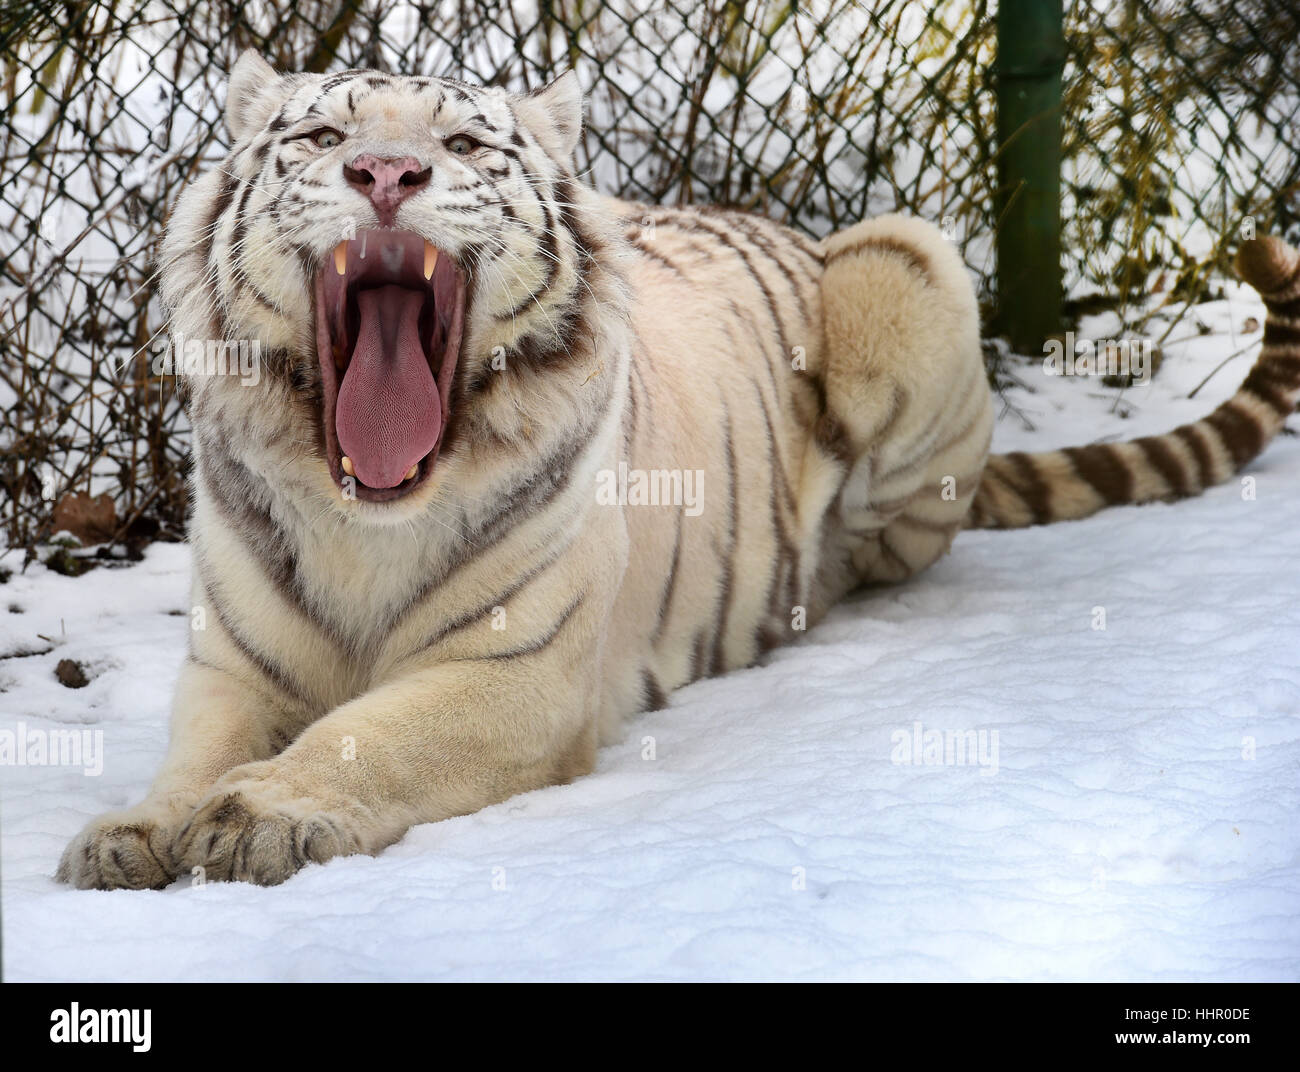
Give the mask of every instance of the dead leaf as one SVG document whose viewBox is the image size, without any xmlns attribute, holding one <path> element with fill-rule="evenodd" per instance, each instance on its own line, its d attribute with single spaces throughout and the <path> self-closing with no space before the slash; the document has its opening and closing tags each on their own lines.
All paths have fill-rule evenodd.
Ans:
<svg viewBox="0 0 1300 1072">
<path fill-rule="evenodd" d="M 55 670 L 55 676 L 65 687 L 76 689 L 85 687 L 89 682 L 82 665 L 73 660 L 65 658 L 58 663 Z"/>
<path fill-rule="evenodd" d="M 66 531 L 80 541 L 83 546 L 106 542 L 112 539 L 117 527 L 114 502 L 110 494 L 105 493 L 93 498 L 84 493 L 78 492 L 64 495 L 56 505 L 52 514 L 51 523 L 53 532 Z"/>
</svg>

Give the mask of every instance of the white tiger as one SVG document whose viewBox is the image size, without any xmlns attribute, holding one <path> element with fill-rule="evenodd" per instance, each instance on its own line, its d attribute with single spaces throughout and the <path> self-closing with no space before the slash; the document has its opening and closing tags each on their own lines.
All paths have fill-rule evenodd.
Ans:
<svg viewBox="0 0 1300 1072">
<path fill-rule="evenodd" d="M 685 682 L 747 665 L 862 582 L 899 581 L 942 556 L 962 526 L 1026 524 L 1088 514 L 1106 504 L 1190 495 L 1246 463 L 1279 428 L 1300 394 L 1300 270 L 1295 252 L 1273 239 L 1247 245 L 1242 269 L 1271 303 L 1263 355 L 1240 393 L 1203 422 L 1138 443 L 988 459 L 992 419 L 972 287 L 954 249 L 928 224 L 891 215 L 816 241 L 742 212 L 645 207 L 600 197 L 577 180 L 570 161 L 581 129 L 582 97 L 571 74 L 532 95 L 367 71 L 282 76 L 251 53 L 234 67 L 226 106 L 232 152 L 181 196 L 162 247 L 162 292 L 175 334 L 193 340 L 256 340 L 265 373 L 255 388 L 232 376 L 185 376 L 194 434 L 193 605 L 204 612 L 179 676 L 167 760 L 143 803 L 91 823 L 64 852 L 58 877 L 82 887 L 159 887 L 201 865 L 209 878 L 280 883 L 308 862 L 384 849 L 414 824 L 439 820 L 592 771 L 598 743 L 616 739 L 625 716 L 657 705 Z"/>
</svg>

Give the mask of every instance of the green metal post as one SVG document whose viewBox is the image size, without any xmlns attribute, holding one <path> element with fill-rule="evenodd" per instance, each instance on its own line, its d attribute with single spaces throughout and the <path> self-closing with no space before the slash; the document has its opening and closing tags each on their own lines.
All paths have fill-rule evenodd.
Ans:
<svg viewBox="0 0 1300 1072">
<path fill-rule="evenodd" d="M 1000 0 L 997 16 L 997 109 L 999 188 L 998 221 L 996 239 L 998 300 L 994 328 L 1023 353 L 1040 353 L 1044 339 L 1061 330 L 1062 296 L 1060 185 L 1062 127 L 1061 104 L 1064 45 L 1062 0 Z"/>
</svg>

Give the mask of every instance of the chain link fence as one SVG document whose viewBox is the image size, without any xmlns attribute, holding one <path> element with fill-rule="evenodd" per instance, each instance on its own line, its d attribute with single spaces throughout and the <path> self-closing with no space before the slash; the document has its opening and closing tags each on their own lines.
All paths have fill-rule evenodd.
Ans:
<svg viewBox="0 0 1300 1072">
<path fill-rule="evenodd" d="M 982 0 L 828 0 L 807 4 L 753 0 L 666 0 L 645 12 L 630 0 L 469 0 L 421 3 L 393 0 L 66 0 L 58 4 L 18 2 L 0 12 L 0 444 L 3 540 L 27 548 L 70 523 L 129 546 L 184 533 L 187 436 L 173 381 L 151 375 L 151 345 L 164 327 L 154 294 L 156 240 L 179 191 L 227 148 L 220 110 L 226 72 L 242 48 L 255 47 L 282 70 L 325 70 L 362 66 L 528 88 L 573 67 L 588 92 L 588 125 L 578 158 L 585 176 L 605 192 L 653 202 L 731 204 L 753 209 L 817 236 L 867 216 L 900 209 L 935 221 L 960 245 L 988 312 L 996 298 L 994 239 L 998 227 L 997 4 Z M 1246 216 L 1262 230 L 1295 234 L 1300 222 L 1300 17 L 1292 0 L 1065 0 L 1061 204 L 1067 313 L 1107 308 L 1138 329 L 1155 310 L 1186 306 L 1216 293 Z"/>
</svg>

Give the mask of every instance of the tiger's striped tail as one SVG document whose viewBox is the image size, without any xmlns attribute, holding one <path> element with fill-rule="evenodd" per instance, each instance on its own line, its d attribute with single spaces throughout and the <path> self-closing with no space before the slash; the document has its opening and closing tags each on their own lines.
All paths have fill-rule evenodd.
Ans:
<svg viewBox="0 0 1300 1072">
<path fill-rule="evenodd" d="M 1300 253 L 1279 239 L 1265 236 L 1245 242 L 1236 256 L 1237 272 L 1262 295 L 1267 311 L 1262 350 L 1253 368 L 1235 395 L 1203 419 L 1161 435 L 1112 444 L 1096 444 L 1034 454 L 1019 452 L 991 456 L 986 463 L 965 528 L 1016 528 L 1087 517 L 1110 505 L 1135 504 L 1189 497 L 1226 480 L 1256 457 L 1280 430 L 1300 399 Z"/>
</svg>

